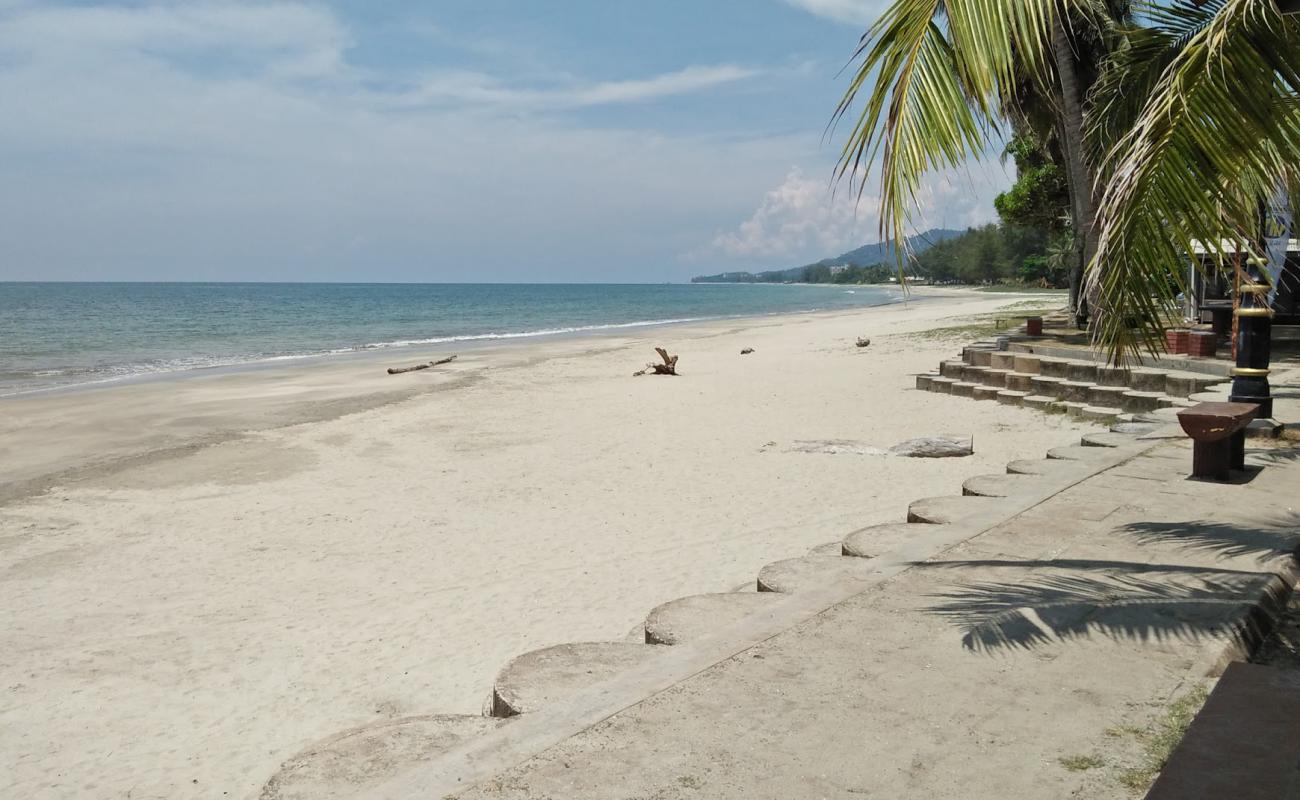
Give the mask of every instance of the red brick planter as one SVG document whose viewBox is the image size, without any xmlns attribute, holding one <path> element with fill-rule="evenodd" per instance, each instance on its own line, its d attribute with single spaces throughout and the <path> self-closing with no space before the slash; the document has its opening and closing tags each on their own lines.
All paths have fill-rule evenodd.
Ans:
<svg viewBox="0 0 1300 800">
<path fill-rule="evenodd" d="M 1187 353 L 1192 356 L 1212 358 L 1217 353 L 1218 335 L 1210 331 L 1189 331 L 1190 338 Z"/>
<path fill-rule="evenodd" d="M 1165 331 L 1166 351 L 1171 354 L 1185 354 L 1189 352 L 1191 331 L 1184 329 L 1168 329 Z"/>
</svg>

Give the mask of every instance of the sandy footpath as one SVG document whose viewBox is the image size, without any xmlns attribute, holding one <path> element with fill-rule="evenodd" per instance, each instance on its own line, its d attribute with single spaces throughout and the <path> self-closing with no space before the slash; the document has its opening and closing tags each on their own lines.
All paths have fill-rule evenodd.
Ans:
<svg viewBox="0 0 1300 800">
<path fill-rule="evenodd" d="M 900 335 L 948 324 L 945 318 L 993 311 L 1023 297 L 937 292 L 925 302 L 867 310 L 712 323 L 466 351 L 450 366 L 390 378 L 382 368 L 445 352 L 401 351 L 387 360 L 357 359 L 0 401 L 0 598 L 0 797 L 253 798 L 280 763 L 316 740 L 378 718 L 441 712 L 477 713 L 501 664 L 525 650 L 566 641 L 623 639 L 659 602 L 749 584 L 766 562 L 798 555 L 865 525 L 902 519 L 909 500 L 959 492 L 961 480 L 1073 440 L 1084 425 L 1026 410 L 914 391 L 912 375 L 956 351 L 957 342 Z M 935 460 L 789 452 L 796 439 L 851 439 L 886 447 L 908 437 L 946 432 L 975 434 L 975 457 Z M 657 343 L 680 355 L 681 378 L 631 377 Z M 852 346 L 859 334 L 874 339 L 865 351 Z"/>
</svg>

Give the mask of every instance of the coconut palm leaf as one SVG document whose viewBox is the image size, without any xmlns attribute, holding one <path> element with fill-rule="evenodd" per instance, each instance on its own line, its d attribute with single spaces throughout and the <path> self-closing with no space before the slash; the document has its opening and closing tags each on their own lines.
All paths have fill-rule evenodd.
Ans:
<svg viewBox="0 0 1300 800">
<path fill-rule="evenodd" d="M 1280 179 L 1295 185 L 1300 161 L 1300 108 L 1294 101 L 1300 88 L 1300 26 L 1279 14 L 1272 0 L 1221 0 L 1199 8 L 1195 0 L 1174 0 L 1157 15 L 1156 36 L 1166 37 L 1163 52 L 1175 51 L 1161 70 L 1130 131 L 1120 136 L 1107 155 L 1106 182 L 1098 217 L 1102 236 L 1088 275 L 1108 311 L 1095 331 L 1096 341 L 1115 362 L 1157 352 L 1161 323 L 1175 307 L 1175 293 L 1184 288 L 1186 257 L 1198 242 L 1222 256 L 1223 243 L 1252 242 L 1258 234 L 1258 201 L 1272 193 Z M 1115 113 L 1115 104 L 1099 106 Z"/>
</svg>

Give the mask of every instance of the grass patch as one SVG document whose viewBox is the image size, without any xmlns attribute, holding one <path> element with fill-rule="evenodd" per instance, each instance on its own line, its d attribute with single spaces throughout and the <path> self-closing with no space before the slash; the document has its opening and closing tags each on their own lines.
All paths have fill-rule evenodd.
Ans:
<svg viewBox="0 0 1300 800">
<path fill-rule="evenodd" d="M 969 341 L 993 335 L 1003 331 L 1018 329 L 1023 323 L 1025 317 L 1042 315 L 1052 313 L 1056 308 L 1042 308 L 1040 303 L 1033 300 L 1009 305 L 1002 311 L 966 317 L 971 321 L 964 324 L 942 327 L 910 334 L 910 338 L 922 340 L 939 340 L 943 341 L 960 339 Z"/>
<path fill-rule="evenodd" d="M 1085 771 L 1102 767 L 1106 764 L 1101 758 L 1095 755 L 1073 755 L 1069 756 L 1064 756 L 1058 759 L 1059 763 L 1066 769 L 1070 771 L 1077 772 Z"/>
<path fill-rule="evenodd" d="M 1148 789 L 1168 761 L 1169 757 L 1182 739 L 1189 725 L 1204 703 L 1208 693 L 1204 686 L 1198 685 L 1190 692 L 1167 707 L 1164 713 L 1144 728 L 1136 728 L 1128 726 L 1112 728 L 1106 731 L 1108 736 L 1132 736 L 1142 745 L 1141 761 L 1138 766 L 1122 770 L 1117 777 L 1121 785 L 1135 791 L 1144 791 Z"/>
<path fill-rule="evenodd" d="M 1028 285 L 1008 284 L 995 284 L 997 285 L 981 286 L 976 288 L 977 291 L 992 293 L 1023 293 L 1046 294 L 1065 294 L 1069 291 L 1067 289 L 1045 288 Z"/>
</svg>

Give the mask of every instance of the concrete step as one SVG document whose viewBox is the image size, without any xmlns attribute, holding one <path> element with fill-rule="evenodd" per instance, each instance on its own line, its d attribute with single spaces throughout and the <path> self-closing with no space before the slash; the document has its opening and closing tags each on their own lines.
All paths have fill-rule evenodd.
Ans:
<svg viewBox="0 0 1300 800">
<path fill-rule="evenodd" d="M 1109 457 L 1102 448 L 1080 445 L 1068 445 L 1052 448 L 1047 453 L 1047 459 L 1052 460 L 1077 461 L 1086 461 Z"/>
<path fill-rule="evenodd" d="M 958 382 L 956 379 L 940 376 L 931 379 L 930 383 L 929 390 L 936 393 L 950 394 L 952 390 L 952 386 Z"/>
<path fill-rule="evenodd" d="M 761 569 L 757 579 L 757 591 L 790 594 L 822 587 L 829 583 L 845 578 L 857 577 L 862 578 L 871 575 L 875 569 L 868 559 L 842 556 L 809 556 L 783 560 L 766 565 Z"/>
<path fill-rule="evenodd" d="M 1073 401 L 1063 400 L 1059 405 L 1063 412 L 1073 417 L 1081 418 L 1084 409 L 1088 407 L 1087 403 L 1083 401 Z"/>
<path fill-rule="evenodd" d="M 1100 385 L 1114 387 L 1128 387 L 1130 378 L 1130 372 L 1128 368 L 1099 365 L 1096 368 L 1096 382 Z"/>
<path fill-rule="evenodd" d="M 1160 424 L 1147 422 L 1141 422 L 1134 420 L 1123 420 L 1111 426 L 1111 432 L 1117 433 L 1129 436 L 1141 436 L 1152 432 L 1162 426 Z"/>
<path fill-rule="evenodd" d="M 1004 391 L 996 386 L 982 385 L 974 387 L 972 391 L 972 397 L 977 400 L 997 400 L 999 392 Z"/>
<path fill-rule="evenodd" d="M 1031 390 L 1037 395 L 1051 397 L 1055 399 L 1059 399 L 1063 393 L 1061 386 L 1066 380 L 1060 377 L 1046 376 L 1040 375 L 1031 379 Z"/>
<path fill-rule="evenodd" d="M 1210 402 L 1227 402 L 1229 397 L 1229 392 L 1210 391 L 1206 390 L 1188 395 L 1185 399 L 1193 403 Z"/>
<path fill-rule="evenodd" d="M 1122 406 L 1123 395 L 1131 390 L 1123 386 L 1113 386 L 1095 385 L 1089 390 L 1088 401 L 1094 405 L 1118 408 Z"/>
<path fill-rule="evenodd" d="M 1166 370 L 1150 368 L 1130 368 L 1128 385 L 1135 391 L 1164 393 L 1166 377 L 1170 373 Z"/>
<path fill-rule="evenodd" d="M 1027 374 L 1038 374 L 1040 371 L 1040 358 L 1034 354 L 1018 353 L 1013 353 L 1014 358 L 1013 365 L 1015 372 Z"/>
<path fill-rule="evenodd" d="M 1010 372 L 1005 377 L 1005 387 L 1010 390 L 1018 391 L 1031 392 L 1033 388 L 1032 381 L 1034 374 L 1025 372 Z"/>
<path fill-rule="evenodd" d="M 972 346 L 963 350 L 963 360 L 969 365 L 989 367 L 991 363 L 992 354 L 996 351 L 992 348 L 976 346 Z"/>
<path fill-rule="evenodd" d="M 1090 433 L 1081 437 L 1081 445 L 1085 447 L 1112 448 L 1134 443 L 1134 435 L 1112 431 L 1108 432 Z"/>
<path fill-rule="evenodd" d="M 948 524 L 972 515 L 985 512 L 999 504 L 1000 500 L 995 497 L 964 496 L 945 496 L 925 498 L 913 502 L 908 506 L 907 523 L 915 523 Z"/>
<path fill-rule="evenodd" d="M 929 526 L 916 523 L 887 523 L 867 527 L 854 532 L 845 538 L 842 543 L 843 552 L 845 556 L 861 558 L 872 558 L 882 553 L 890 551 L 909 541 L 919 534 L 929 531 Z"/>
<path fill-rule="evenodd" d="M 1025 391 L 1017 391 L 1005 389 L 997 392 L 997 400 L 1000 404 L 1014 406 L 1020 406 L 1029 393 Z"/>
<path fill-rule="evenodd" d="M 915 377 L 915 388 L 924 391 L 931 391 L 933 378 L 937 376 L 933 374 L 920 374 Z"/>
<path fill-rule="evenodd" d="M 987 366 L 967 365 L 961 369 L 961 379 L 966 382 L 983 385 L 985 375 L 991 368 Z"/>
<path fill-rule="evenodd" d="M 1078 469 L 1077 465 L 1066 459 L 1024 459 L 1010 462 L 1006 465 L 1008 474 L 1041 476 L 1048 477 L 1056 476 L 1062 473 Z"/>
<path fill-rule="evenodd" d="M 658 651 L 655 647 L 643 644 L 620 642 L 562 644 L 528 652 L 508 662 L 496 677 L 490 703 L 490 716 L 507 717 L 536 711 L 563 699 L 576 691 L 614 676 L 655 656 Z"/>
<path fill-rule="evenodd" d="M 1222 376 L 1214 376 L 1202 374 L 1175 372 L 1171 372 L 1166 376 L 1164 393 L 1178 397 L 1187 397 L 1192 394 L 1203 391 L 1207 387 L 1223 381 Z"/>
<path fill-rule="evenodd" d="M 1032 408 L 1047 413 L 1055 413 L 1059 410 L 1057 406 L 1059 402 L 1055 397 L 1041 394 L 1035 394 L 1025 397 L 1021 402 L 1022 407 Z"/>
<path fill-rule="evenodd" d="M 1089 384 L 1094 384 L 1097 380 L 1097 366 L 1094 362 L 1074 361 L 1066 364 L 1066 376 L 1070 381 Z"/>
<path fill-rule="evenodd" d="M 1165 395 L 1159 392 L 1143 391 L 1134 390 L 1127 392 L 1122 395 L 1121 407 L 1124 411 L 1138 413 L 1152 411 L 1160 407 L 1159 402 Z"/>
<path fill-rule="evenodd" d="M 959 381 L 951 384 L 951 393 L 955 396 L 968 397 L 972 397 L 977 384 L 963 381 Z"/>
<path fill-rule="evenodd" d="M 962 376 L 962 371 L 967 365 L 964 361 L 956 360 L 947 360 L 940 363 L 940 374 L 945 377 L 960 380 Z"/>
<path fill-rule="evenodd" d="M 651 611 L 644 622 L 644 640 L 646 644 L 676 645 L 695 640 L 716 632 L 721 628 L 733 625 L 780 602 L 779 596 L 763 592 L 730 592 L 696 595 L 677 599 L 661 605 Z M 841 547 L 841 542 L 834 542 L 837 548 Z"/>
<path fill-rule="evenodd" d="M 842 556 L 842 542 L 838 540 L 815 546 L 806 553 L 811 556 Z"/>
<path fill-rule="evenodd" d="M 1121 408 L 1115 407 L 1096 405 L 1087 405 L 1080 410 L 1077 416 L 1081 419 L 1096 422 L 1107 425 L 1113 424 L 1123 412 Z"/>
<path fill-rule="evenodd" d="M 466 742 L 487 734 L 504 724 L 505 720 L 479 715 L 432 715 L 383 719 L 310 744 L 300 752 L 284 762 L 264 786 L 259 797 L 277 800 L 332 800 L 367 795 L 398 775 L 420 764 L 434 759 Z"/>
<path fill-rule="evenodd" d="M 1008 352 L 997 352 L 990 355 L 990 366 L 994 369 L 1002 370 L 1007 372 L 1014 371 L 1014 361 L 1015 357 L 1014 353 Z"/>
<path fill-rule="evenodd" d="M 1005 370 L 996 368 L 990 368 L 982 375 L 982 382 L 984 385 L 994 387 L 999 389 L 1006 388 L 1006 380 L 1008 375 L 1012 374 L 1009 370 Z"/>
<path fill-rule="evenodd" d="M 1004 473 L 980 475 L 969 478 L 963 483 L 963 495 L 981 497 L 1006 497 L 1032 489 L 1042 483 L 1034 476 L 1019 474 Z"/>
<path fill-rule="evenodd" d="M 1087 403 L 1089 399 L 1089 393 L 1095 384 L 1088 382 L 1072 380 L 1065 380 L 1059 384 L 1062 399 L 1066 401 Z"/>
</svg>

